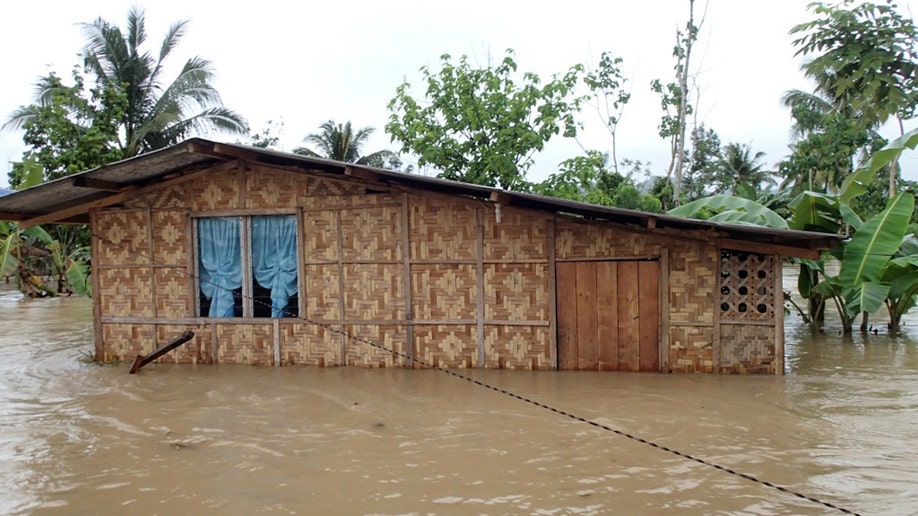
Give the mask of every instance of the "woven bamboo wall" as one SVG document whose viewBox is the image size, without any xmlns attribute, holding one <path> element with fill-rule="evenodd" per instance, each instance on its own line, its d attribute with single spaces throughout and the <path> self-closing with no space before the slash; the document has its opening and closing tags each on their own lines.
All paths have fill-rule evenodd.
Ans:
<svg viewBox="0 0 918 516">
<path fill-rule="evenodd" d="M 123 207 L 95 211 L 93 231 L 99 235 L 93 265 L 99 286 L 95 300 L 103 317 L 100 325 L 105 359 L 129 359 L 151 351 L 187 329 L 197 332 L 194 340 L 161 360 L 170 362 L 275 364 L 275 329 L 272 320 L 216 321 L 197 317 L 193 259 L 193 215 L 299 212 L 302 265 L 301 316 L 320 325 L 290 319 L 277 322 L 280 365 L 355 365 L 369 367 L 416 366 L 397 355 L 360 341 L 369 341 L 439 366 L 527 369 L 554 369 L 551 260 L 642 257 L 668 255 L 667 280 L 663 303 L 669 325 L 667 358 L 672 371 L 766 372 L 774 359 L 774 327 L 717 325 L 721 265 L 716 245 L 702 241 L 703 235 L 677 235 L 562 217 L 504 205 L 498 213 L 493 204 L 426 192 L 405 194 L 368 188 L 358 182 L 256 166 L 224 170 L 127 200 Z M 359 338 L 343 339 L 340 330 Z M 713 352 L 719 338 L 720 354 Z"/>
</svg>

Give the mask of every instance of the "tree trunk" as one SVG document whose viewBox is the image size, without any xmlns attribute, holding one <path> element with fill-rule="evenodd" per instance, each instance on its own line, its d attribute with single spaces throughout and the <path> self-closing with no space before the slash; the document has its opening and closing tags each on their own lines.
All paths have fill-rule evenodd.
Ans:
<svg viewBox="0 0 918 516">
<path fill-rule="evenodd" d="M 686 27 L 687 33 L 684 40 L 685 48 L 684 59 L 677 73 L 677 78 L 679 82 L 680 96 L 680 103 L 678 112 L 679 128 L 676 140 L 676 151 L 674 171 L 675 176 L 673 197 L 674 205 L 678 207 L 681 203 L 682 171 L 683 167 L 685 147 L 685 136 L 687 121 L 688 72 L 689 68 L 692 46 L 695 38 L 696 30 L 694 23 L 694 0 L 689 0 L 689 20 Z"/>
</svg>

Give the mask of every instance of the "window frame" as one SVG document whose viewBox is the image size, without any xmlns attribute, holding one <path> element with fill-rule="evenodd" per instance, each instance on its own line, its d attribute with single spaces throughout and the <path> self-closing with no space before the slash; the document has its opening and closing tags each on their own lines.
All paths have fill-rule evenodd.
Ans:
<svg viewBox="0 0 918 516">
<path fill-rule="evenodd" d="M 303 218 L 300 210 L 243 211 L 229 211 L 200 212 L 190 214 L 192 230 L 191 240 L 193 267 L 193 274 L 190 279 L 193 302 L 193 317 L 211 320 L 256 322 L 269 323 L 274 320 L 293 319 L 295 317 L 255 317 L 254 312 L 254 294 L 253 290 L 254 276 L 252 266 L 253 257 L 251 242 L 252 231 L 251 226 L 253 218 L 261 216 L 294 216 L 295 226 L 297 262 L 297 316 L 303 316 L 305 305 L 302 248 L 302 237 Z M 243 300 L 242 307 L 242 315 L 238 317 L 213 317 L 201 314 L 200 261 L 200 251 L 198 221 L 203 218 L 240 218 L 239 231 L 242 271 L 242 280 L 241 295 Z"/>
</svg>

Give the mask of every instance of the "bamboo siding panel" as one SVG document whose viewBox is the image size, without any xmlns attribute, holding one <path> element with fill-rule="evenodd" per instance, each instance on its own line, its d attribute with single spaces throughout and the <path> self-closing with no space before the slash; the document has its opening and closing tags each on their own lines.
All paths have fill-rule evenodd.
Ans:
<svg viewBox="0 0 918 516">
<path fill-rule="evenodd" d="M 495 321 L 532 321 L 537 320 L 548 321 L 548 264 L 489 264 L 484 266 L 484 320 Z"/>
<path fill-rule="evenodd" d="M 402 230 L 401 207 L 378 207 L 342 210 L 341 215 L 342 251 L 344 262 L 360 260 L 367 261 L 396 261 L 402 259 Z"/>
<path fill-rule="evenodd" d="M 304 257 L 307 262 L 326 261 L 334 262 L 338 260 L 338 222 L 337 211 L 313 211 L 304 213 L 304 224 L 301 241 L 304 242 Z"/>
<path fill-rule="evenodd" d="M 506 326 L 486 326 L 484 339 L 485 345 L 485 362 L 484 367 L 489 368 L 539 370 L 545 370 L 554 368 L 551 358 L 551 349 L 550 329 L 546 327 Z"/>
<path fill-rule="evenodd" d="M 407 335 L 406 327 L 398 326 L 361 325 L 356 325 L 347 329 L 349 336 L 356 337 L 348 339 L 347 349 L 346 364 L 367 367 L 394 367 L 403 365 L 404 360 L 390 351 L 408 354 L 406 349 Z M 383 347 L 384 349 L 363 342 L 368 341 Z"/>
<path fill-rule="evenodd" d="M 139 208 L 166 209 L 184 208 L 186 205 L 186 190 L 184 185 L 175 185 L 170 187 L 162 188 L 146 194 L 129 199 L 124 202 L 124 206 L 128 208 Z"/>
<path fill-rule="evenodd" d="M 187 257 L 190 251 L 187 247 L 188 239 L 185 213 L 180 211 L 152 211 L 154 263 L 158 265 L 187 265 Z"/>
<path fill-rule="evenodd" d="M 196 212 L 219 210 L 237 209 L 241 208 L 240 201 L 242 195 L 243 183 L 238 178 L 239 172 L 234 171 L 202 176 L 199 180 L 190 182 L 186 184 L 190 210 Z"/>
<path fill-rule="evenodd" d="M 139 354 L 146 355 L 155 350 L 154 337 L 154 328 L 152 324 L 120 324 L 102 323 L 102 338 L 104 345 L 103 361 L 120 360 L 131 360 Z"/>
<path fill-rule="evenodd" d="M 217 348 L 217 362 L 254 365 L 272 365 L 274 361 L 273 329 L 271 324 L 228 324 L 214 323 L 216 328 Z"/>
<path fill-rule="evenodd" d="M 628 231 L 595 223 L 578 222 L 562 219 L 557 220 L 555 234 L 556 259 L 607 257 L 621 257 L 659 255 L 661 246 L 666 242 L 665 237 L 634 231 Z"/>
<path fill-rule="evenodd" d="M 484 259 L 517 260 L 529 260 L 540 259 L 547 260 L 548 254 L 547 248 L 549 219 L 542 214 L 502 206 L 500 223 L 496 221 L 496 213 L 490 210 L 485 210 L 483 219 L 484 231 Z"/>
<path fill-rule="evenodd" d="M 728 324 L 722 324 L 721 329 L 721 357 L 719 365 L 719 371 L 725 373 L 752 373 L 775 374 L 775 330 L 774 326 Z"/>
<path fill-rule="evenodd" d="M 472 264 L 415 264 L 411 266 L 412 310 L 415 320 L 476 320 L 477 303 L 476 266 Z"/>
<path fill-rule="evenodd" d="M 245 199 L 244 208 L 255 210 L 263 209 L 286 208 L 292 209 L 297 207 L 298 195 L 301 180 L 293 173 L 262 168 L 258 168 L 245 172 Z"/>
<path fill-rule="evenodd" d="M 212 337 L 209 326 L 205 324 L 191 325 L 172 325 L 164 324 L 155 326 L 157 346 L 162 346 L 174 340 L 186 331 L 192 331 L 196 335 L 191 340 L 160 358 L 157 362 L 189 364 L 212 364 L 213 360 L 211 343 Z"/>
<path fill-rule="evenodd" d="M 719 261 L 714 244 L 705 249 L 696 244 L 681 242 L 673 242 L 670 247 L 669 266 L 669 319 L 671 324 L 677 323 L 713 324 L 715 304 L 718 285 L 718 276 L 720 272 Z"/>
<path fill-rule="evenodd" d="M 111 268 L 96 271 L 99 277 L 99 291 L 95 293 L 99 298 L 102 312 L 105 316 L 128 317 L 154 317 L 153 306 L 152 276 L 150 268 L 118 269 Z"/>
<path fill-rule="evenodd" d="M 416 357 L 430 365 L 448 368 L 468 368 L 477 366 L 477 347 L 475 340 L 477 325 L 420 325 L 414 327 Z"/>
<path fill-rule="evenodd" d="M 194 316 L 193 308 L 190 304 L 191 296 L 187 268 L 166 267 L 154 269 L 156 314 L 159 318 L 180 318 Z"/>
<path fill-rule="evenodd" d="M 337 263 L 328 265 L 306 265 L 304 269 L 305 275 L 303 283 L 305 292 L 300 295 L 306 299 L 306 316 L 312 319 L 332 319 L 336 320 L 340 318 L 340 290 L 338 277 L 339 273 Z"/>
<path fill-rule="evenodd" d="M 351 320 L 400 320 L 405 318 L 405 299 L 403 289 L 404 284 L 402 275 L 404 267 L 400 264 L 346 264 L 344 268 L 344 275 L 343 282 L 344 288 L 345 318 Z"/>
<path fill-rule="evenodd" d="M 706 327 L 676 326 L 670 328 L 670 338 L 669 361 L 671 372 L 714 372 L 713 354 L 714 327 Z"/>
<path fill-rule="evenodd" d="M 325 198 L 329 198 L 337 196 L 352 196 L 356 194 L 365 192 L 365 187 L 359 184 L 346 182 L 338 180 L 333 180 L 312 176 L 304 176 L 304 180 L 301 184 L 300 189 L 300 195 L 308 197 Z M 304 204 L 301 199 L 300 204 Z"/>
<path fill-rule="evenodd" d="M 93 230 L 99 236 L 97 249 L 99 253 L 92 258 L 97 261 L 98 266 L 150 265 L 149 248 L 150 244 L 147 231 L 146 210 L 142 209 L 122 209 L 115 211 L 102 211 L 97 213 Z"/>
<path fill-rule="evenodd" d="M 282 361 L 283 365 L 303 365 L 324 367 L 344 364 L 340 355 L 341 341 L 340 334 L 320 325 L 319 324 L 280 324 L 280 341 Z"/>
<path fill-rule="evenodd" d="M 432 196 L 423 198 L 412 197 L 410 209 L 410 257 L 415 260 L 476 260 L 477 238 L 477 209 L 473 204 L 458 204 L 455 198 L 440 198 Z"/>
</svg>

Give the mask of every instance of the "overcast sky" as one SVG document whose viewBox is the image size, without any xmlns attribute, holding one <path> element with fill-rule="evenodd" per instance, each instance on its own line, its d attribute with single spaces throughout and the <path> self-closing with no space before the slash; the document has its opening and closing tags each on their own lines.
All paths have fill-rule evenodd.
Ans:
<svg viewBox="0 0 918 516">
<path fill-rule="evenodd" d="M 241 3 L 162 0 L 146 5 L 148 41 L 155 50 L 171 22 L 189 19 L 188 33 L 170 60 L 176 69 L 192 54 L 212 60 L 225 105 L 247 117 L 254 133 L 263 129 L 269 120 L 282 121 L 281 150 L 291 150 L 327 119 L 378 128 L 365 152 L 394 147 L 382 130 L 388 118 L 387 105 L 401 81 L 409 80 L 421 94 L 420 66 L 438 67 L 440 54 L 469 55 L 473 63 L 502 58 L 505 49 L 514 48 L 520 71 L 532 71 L 546 78 L 577 63 L 595 63 L 604 50 L 622 57 L 633 97 L 619 126 L 618 157 L 650 161 L 656 174 L 662 174 L 669 162 L 668 145 L 656 135 L 660 117 L 659 98 L 648 89 L 652 79 L 672 80 L 675 31 L 687 18 L 687 0 L 532 3 L 470 0 L 446 2 L 392 0 L 387 2 L 295 2 L 268 0 Z M 723 143 L 740 142 L 764 152 L 769 166 L 788 155 L 790 117 L 779 101 L 786 89 L 812 89 L 801 74 L 788 31 L 795 24 L 810 19 L 805 0 L 710 0 L 692 60 L 701 94 L 696 112 L 707 127 L 716 130 Z M 0 82 L 0 114 L 5 120 L 16 107 L 32 101 L 35 80 L 52 69 L 68 78 L 84 40 L 78 24 L 101 17 L 122 27 L 132 2 L 119 0 L 33 1 L 5 2 L 0 9 L 0 42 L 3 76 Z M 557 142 L 538 157 L 528 179 L 540 180 L 556 170 L 558 162 L 582 152 L 575 142 Z M 579 142 L 586 147 L 609 151 L 611 142 L 594 111 L 587 107 L 580 117 L 586 125 Z M 5 130 L 0 135 L 0 186 L 6 186 L 9 162 L 22 159 L 21 132 Z M 913 153 L 905 158 L 906 177 L 918 181 L 918 157 Z M 218 140 L 237 141 L 236 136 L 204 135 Z M 697 0 L 696 17 L 700 18 L 706 3 Z M 893 128 L 883 132 L 895 137 Z M 918 125 L 910 120 L 907 130 Z"/>
</svg>

